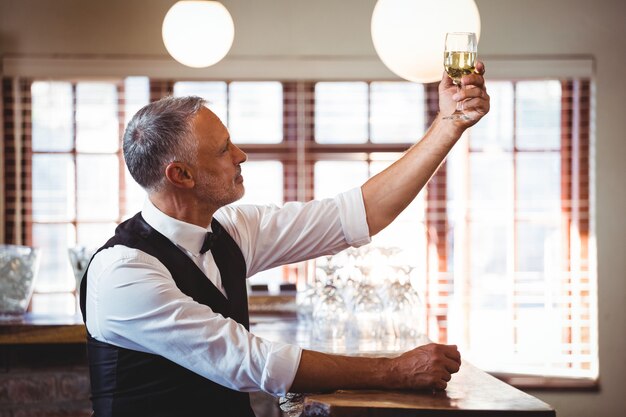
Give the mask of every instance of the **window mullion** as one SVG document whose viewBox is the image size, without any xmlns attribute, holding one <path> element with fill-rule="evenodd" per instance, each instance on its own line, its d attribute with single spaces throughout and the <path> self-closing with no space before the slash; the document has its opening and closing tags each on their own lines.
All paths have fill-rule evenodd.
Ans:
<svg viewBox="0 0 626 417">
<path fill-rule="evenodd" d="M 517 141 L 518 137 L 517 132 L 518 119 L 517 104 L 517 82 L 512 82 L 513 96 L 513 114 L 511 164 L 512 164 L 511 186 L 512 194 L 512 208 L 510 218 L 510 250 L 507 275 L 508 301 L 511 337 L 511 353 L 515 353 L 518 340 L 518 320 L 516 294 L 517 278 L 519 273 L 518 252 L 518 233 L 519 221 L 518 209 L 517 168 L 518 150 Z"/>
<path fill-rule="evenodd" d="M 123 138 L 125 126 L 125 104 L 127 100 L 124 82 L 123 80 L 116 82 L 117 98 L 118 135 L 118 148 L 116 152 L 118 163 L 118 179 L 119 183 L 118 196 L 118 214 L 117 223 L 121 223 L 127 210 L 126 193 L 126 188 L 125 165 L 123 154 Z"/>
<path fill-rule="evenodd" d="M 78 242 L 78 209 L 79 205 L 78 196 L 78 166 L 77 162 L 78 158 L 77 141 L 77 83 L 72 81 L 71 85 L 72 93 L 71 92 L 72 102 L 72 146 L 71 150 L 72 162 L 74 169 L 74 203 L 73 218 L 71 219 L 71 223 L 74 227 L 74 242 Z"/>
<path fill-rule="evenodd" d="M 298 201 L 307 201 L 311 199 L 313 186 L 309 180 L 309 173 L 310 171 L 307 160 L 307 151 L 308 139 L 307 126 L 309 119 L 308 114 L 311 110 L 307 105 L 309 101 L 307 83 L 299 80 L 296 84 L 296 168 L 297 172 L 296 193 Z"/>
<path fill-rule="evenodd" d="M 367 128 L 366 126 L 367 132 L 367 140 L 366 144 L 371 146 L 372 142 L 372 122 L 371 124 L 372 116 L 372 83 L 367 81 Z M 370 152 L 368 152 L 366 162 L 367 162 L 368 178 L 372 176 L 371 163 L 372 161 Z"/>
</svg>

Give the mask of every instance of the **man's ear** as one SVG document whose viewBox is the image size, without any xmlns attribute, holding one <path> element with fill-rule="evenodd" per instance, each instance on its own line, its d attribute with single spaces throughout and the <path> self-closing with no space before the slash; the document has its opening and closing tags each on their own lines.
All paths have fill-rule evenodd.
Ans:
<svg viewBox="0 0 626 417">
<path fill-rule="evenodd" d="M 166 166 L 165 171 L 165 175 L 168 181 L 174 186 L 178 188 L 191 188 L 195 185 L 195 181 L 192 173 L 190 169 L 186 164 L 179 162 L 172 162 Z"/>
</svg>

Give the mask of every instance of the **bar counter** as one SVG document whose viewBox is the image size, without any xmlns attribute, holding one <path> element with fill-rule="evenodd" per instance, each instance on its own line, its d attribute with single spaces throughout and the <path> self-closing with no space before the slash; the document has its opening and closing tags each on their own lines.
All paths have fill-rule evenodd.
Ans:
<svg viewBox="0 0 626 417">
<path fill-rule="evenodd" d="M 476 417 L 481 416 L 554 417 L 556 412 L 546 403 L 503 382 L 465 361 L 464 361 L 459 372 L 453 376 L 445 391 L 434 391 L 430 390 L 418 392 L 411 391 L 347 390 L 321 394 L 309 394 L 304 397 L 302 417 L 355 417 L 359 416 L 376 417 L 440 417 L 451 416 Z M 264 338 L 296 344 L 304 348 L 333 353 L 370 356 L 391 356 L 396 355 L 408 349 L 407 344 L 401 346 L 388 340 L 374 352 L 367 347 L 359 346 L 334 345 L 312 340 L 310 331 L 305 324 L 294 319 L 278 321 L 259 317 L 251 317 L 251 331 Z M 408 345 L 413 346 L 428 343 L 427 339 L 423 337 Z"/>
<path fill-rule="evenodd" d="M 402 417 L 423 416 L 435 417 L 450 416 L 462 416 L 466 417 L 485 416 L 554 417 L 556 412 L 547 404 L 497 379 L 464 361 L 459 372 L 455 374 L 445 391 L 408 392 L 404 391 L 339 391 L 331 393 L 305 395 L 301 404 L 292 404 L 297 412 L 282 413 L 286 416 L 330 416 L 337 417 L 360 416 L 377 417 L 398 416 Z M 0 317 L 0 346 L 8 347 L 12 345 L 83 344 L 85 339 L 85 329 L 79 315 L 63 317 L 27 314 L 23 316 Z M 314 341 L 306 324 L 298 321 L 294 314 L 271 315 L 251 314 L 251 331 L 264 338 L 297 344 L 305 348 L 335 353 L 359 355 L 395 355 L 405 348 L 390 344 L 376 352 L 358 347 L 329 345 Z"/>
</svg>

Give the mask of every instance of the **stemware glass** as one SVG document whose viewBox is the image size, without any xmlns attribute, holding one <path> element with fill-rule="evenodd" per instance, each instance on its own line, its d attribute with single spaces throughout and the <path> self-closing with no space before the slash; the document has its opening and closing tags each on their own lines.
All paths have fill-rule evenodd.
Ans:
<svg viewBox="0 0 626 417">
<path fill-rule="evenodd" d="M 444 57 L 444 67 L 446 72 L 456 86 L 459 93 L 462 89 L 461 78 L 474 72 L 476 63 L 477 53 L 477 38 L 475 33 L 471 32 L 452 32 L 446 34 Z M 455 112 L 443 119 L 454 119 L 469 120 L 472 118 L 463 111 L 463 102 L 458 100 Z"/>
<path fill-rule="evenodd" d="M 326 278 L 323 280 L 324 284 L 336 285 L 336 272 L 343 267 L 341 260 L 341 253 L 333 255 L 327 255 L 320 258 L 316 261 L 316 267 L 318 271 L 322 271 Z M 316 276 L 317 278 L 317 271 Z"/>
<path fill-rule="evenodd" d="M 384 308 L 382 300 L 378 296 L 373 286 L 366 284 L 361 284 L 353 307 L 353 330 L 355 334 L 359 349 L 365 351 L 375 350 L 380 342 L 384 332 L 383 317 L 383 310 Z"/>
<path fill-rule="evenodd" d="M 75 246 L 77 247 L 68 248 L 68 253 L 71 265 L 74 273 L 75 279 L 75 286 L 77 293 L 80 291 L 80 284 L 83 276 L 91 259 L 95 252 L 95 249 L 90 249 L 84 246 Z"/>
<path fill-rule="evenodd" d="M 415 303 L 415 299 L 411 293 L 413 291 L 407 291 L 408 287 L 396 281 L 389 286 L 386 291 L 386 312 L 389 323 L 389 329 L 391 336 L 395 338 L 395 343 L 399 346 L 403 346 L 408 343 L 411 344 L 418 334 L 419 326 L 418 307 Z"/>
<path fill-rule="evenodd" d="M 346 328 L 348 321 L 348 313 L 345 302 L 335 286 L 329 284 L 324 287 L 317 302 L 314 307 L 312 316 L 313 320 L 313 336 L 316 341 L 330 346 L 331 350 L 345 345 Z"/>
<path fill-rule="evenodd" d="M 311 322 L 315 303 L 316 303 L 319 293 L 316 283 L 311 284 L 306 284 L 305 289 L 298 291 L 296 295 L 297 314 L 298 320 L 302 322 L 305 327 L 309 326 Z"/>
</svg>

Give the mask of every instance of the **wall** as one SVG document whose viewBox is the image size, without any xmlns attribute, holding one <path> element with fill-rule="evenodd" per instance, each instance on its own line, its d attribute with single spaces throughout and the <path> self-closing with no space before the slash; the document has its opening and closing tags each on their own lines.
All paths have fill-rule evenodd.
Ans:
<svg viewBox="0 0 626 417">
<path fill-rule="evenodd" d="M 6 58 L 70 58 L 75 57 L 116 61 L 115 69 L 123 68 L 125 59 L 161 63 L 166 70 L 201 76 L 217 76 L 219 68 L 238 71 L 243 67 L 256 71 L 259 77 L 279 77 L 284 73 L 305 75 L 314 67 L 330 77 L 363 76 L 364 72 L 389 77 L 390 73 L 377 60 L 369 33 L 369 23 L 375 0 L 222 0 L 233 16 L 238 31 L 229 58 L 214 68 L 190 73 L 170 62 L 160 41 L 160 26 L 163 15 L 174 0 L 111 0 L 104 2 L 77 0 L 0 0 L 0 52 Z M 534 393 L 556 407 L 560 417 L 580 417 L 592 415 L 603 417 L 623 415 L 624 377 L 626 373 L 626 356 L 622 352 L 626 344 L 626 223 L 623 219 L 626 208 L 626 163 L 626 142 L 624 135 L 626 81 L 619 72 L 626 67 L 626 3 L 622 0 L 476 0 L 482 16 L 481 56 L 496 57 L 592 56 L 595 64 L 595 133 L 594 184 L 596 192 L 595 221 L 597 235 L 601 390 L 597 392 L 540 392 Z M 76 71 L 97 71 L 97 68 L 78 65 Z M 31 69 L 40 61 L 28 61 Z"/>
</svg>

